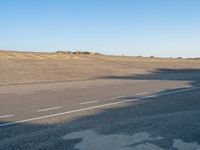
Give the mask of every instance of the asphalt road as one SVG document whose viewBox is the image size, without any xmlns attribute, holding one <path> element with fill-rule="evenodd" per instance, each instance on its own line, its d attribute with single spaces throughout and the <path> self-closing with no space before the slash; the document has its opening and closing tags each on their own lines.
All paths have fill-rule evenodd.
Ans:
<svg viewBox="0 0 200 150">
<path fill-rule="evenodd" d="M 197 79 L 197 74 L 192 74 L 188 79 L 188 74 L 179 80 L 176 78 L 171 78 L 173 73 L 170 78 L 162 79 L 164 78 L 133 78 L 111 77 L 85 81 L 38 83 L 27 84 L 5 85 L 0 85 L 0 150 L 11 150 L 26 149 L 33 150 L 49 149 L 78 150 L 108 150 L 112 149 L 117 150 L 143 150 L 147 149 L 158 150 L 200 150 L 200 85 Z"/>
</svg>

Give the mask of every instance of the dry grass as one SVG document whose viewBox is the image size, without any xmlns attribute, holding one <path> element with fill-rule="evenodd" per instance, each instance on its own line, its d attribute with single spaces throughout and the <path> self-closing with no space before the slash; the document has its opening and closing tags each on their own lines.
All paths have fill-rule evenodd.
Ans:
<svg viewBox="0 0 200 150">
<path fill-rule="evenodd" d="M 28 82 L 58 81 L 69 80 L 79 80 L 92 79 L 105 76 L 115 75 L 119 75 L 138 74 L 147 72 L 153 70 L 157 68 L 200 68 L 200 61 L 197 59 L 174 59 L 166 58 L 168 59 L 156 58 L 133 57 L 111 56 L 99 55 L 95 54 L 81 53 L 77 54 L 65 53 L 42 53 L 20 52 L 16 52 L 0 51 L 0 84 Z"/>
</svg>

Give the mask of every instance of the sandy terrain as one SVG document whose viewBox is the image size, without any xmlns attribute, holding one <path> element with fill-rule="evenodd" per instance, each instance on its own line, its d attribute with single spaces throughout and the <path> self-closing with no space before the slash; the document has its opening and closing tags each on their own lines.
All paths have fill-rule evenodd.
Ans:
<svg viewBox="0 0 200 150">
<path fill-rule="evenodd" d="M 196 68 L 196 69 L 200 68 L 200 60 L 182 59 L 172 59 L 150 58 L 134 57 L 116 56 L 94 55 L 72 54 L 45 53 L 16 52 L 12 52 L 0 51 L 0 84 L 23 83 L 54 81 L 80 80 L 100 78 L 101 77 L 117 75 L 130 75 L 141 74 L 160 68 L 164 69 L 165 68 L 187 69 Z"/>
</svg>

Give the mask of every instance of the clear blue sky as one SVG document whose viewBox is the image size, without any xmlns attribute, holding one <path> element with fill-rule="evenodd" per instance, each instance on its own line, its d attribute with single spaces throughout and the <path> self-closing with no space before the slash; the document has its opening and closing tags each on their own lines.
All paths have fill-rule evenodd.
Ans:
<svg viewBox="0 0 200 150">
<path fill-rule="evenodd" d="M 53 51 L 61 49 L 74 50 L 93 50 L 108 54 L 117 54 L 150 56 L 151 55 L 165 57 L 200 57 L 200 0 L 0 0 L 0 49 L 26 50 L 39 51 Z"/>
</svg>

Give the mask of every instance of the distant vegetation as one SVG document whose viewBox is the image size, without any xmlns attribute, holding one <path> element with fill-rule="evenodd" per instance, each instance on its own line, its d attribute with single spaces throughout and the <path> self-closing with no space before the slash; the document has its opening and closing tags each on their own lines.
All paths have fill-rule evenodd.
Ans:
<svg viewBox="0 0 200 150">
<path fill-rule="evenodd" d="M 80 55 L 78 54 L 83 55 L 101 55 L 106 56 L 106 55 L 103 54 L 98 52 L 86 51 L 76 51 L 60 50 L 52 52 L 41 52 L 43 51 L 37 52 L 31 51 L 27 51 L 19 50 L 21 51 L 13 50 L 0 49 L 0 57 L 3 57 L 3 53 L 6 53 L 4 54 L 9 55 L 9 53 L 13 53 L 26 54 L 26 53 L 31 54 L 31 53 L 35 54 L 39 53 L 37 54 L 48 54 L 52 53 L 53 55 L 53 53 L 60 54 L 72 54 L 76 55 L 74 54 Z M 146 59 L 144 58 L 159 59 L 165 59 L 165 58 L 157 57 L 152 55 L 150 56 L 141 56 L 143 55 L 135 56 L 131 56 L 121 55 L 121 57 L 138 58 L 142 58 Z M 195 58 L 190 57 L 186 58 L 187 57 L 177 57 L 175 58 L 171 57 L 166 58 L 168 59 L 169 59 L 188 60 L 186 59 L 191 60 L 200 60 L 200 57 L 193 57 Z M 107 56 L 111 56 L 120 57 L 119 55 L 107 55 Z M 13 54 L 12 56 L 14 57 Z"/>
<path fill-rule="evenodd" d="M 91 55 L 104 55 L 102 54 L 97 52 L 83 51 L 56 51 L 56 53 L 61 54 L 78 54 Z"/>
</svg>

